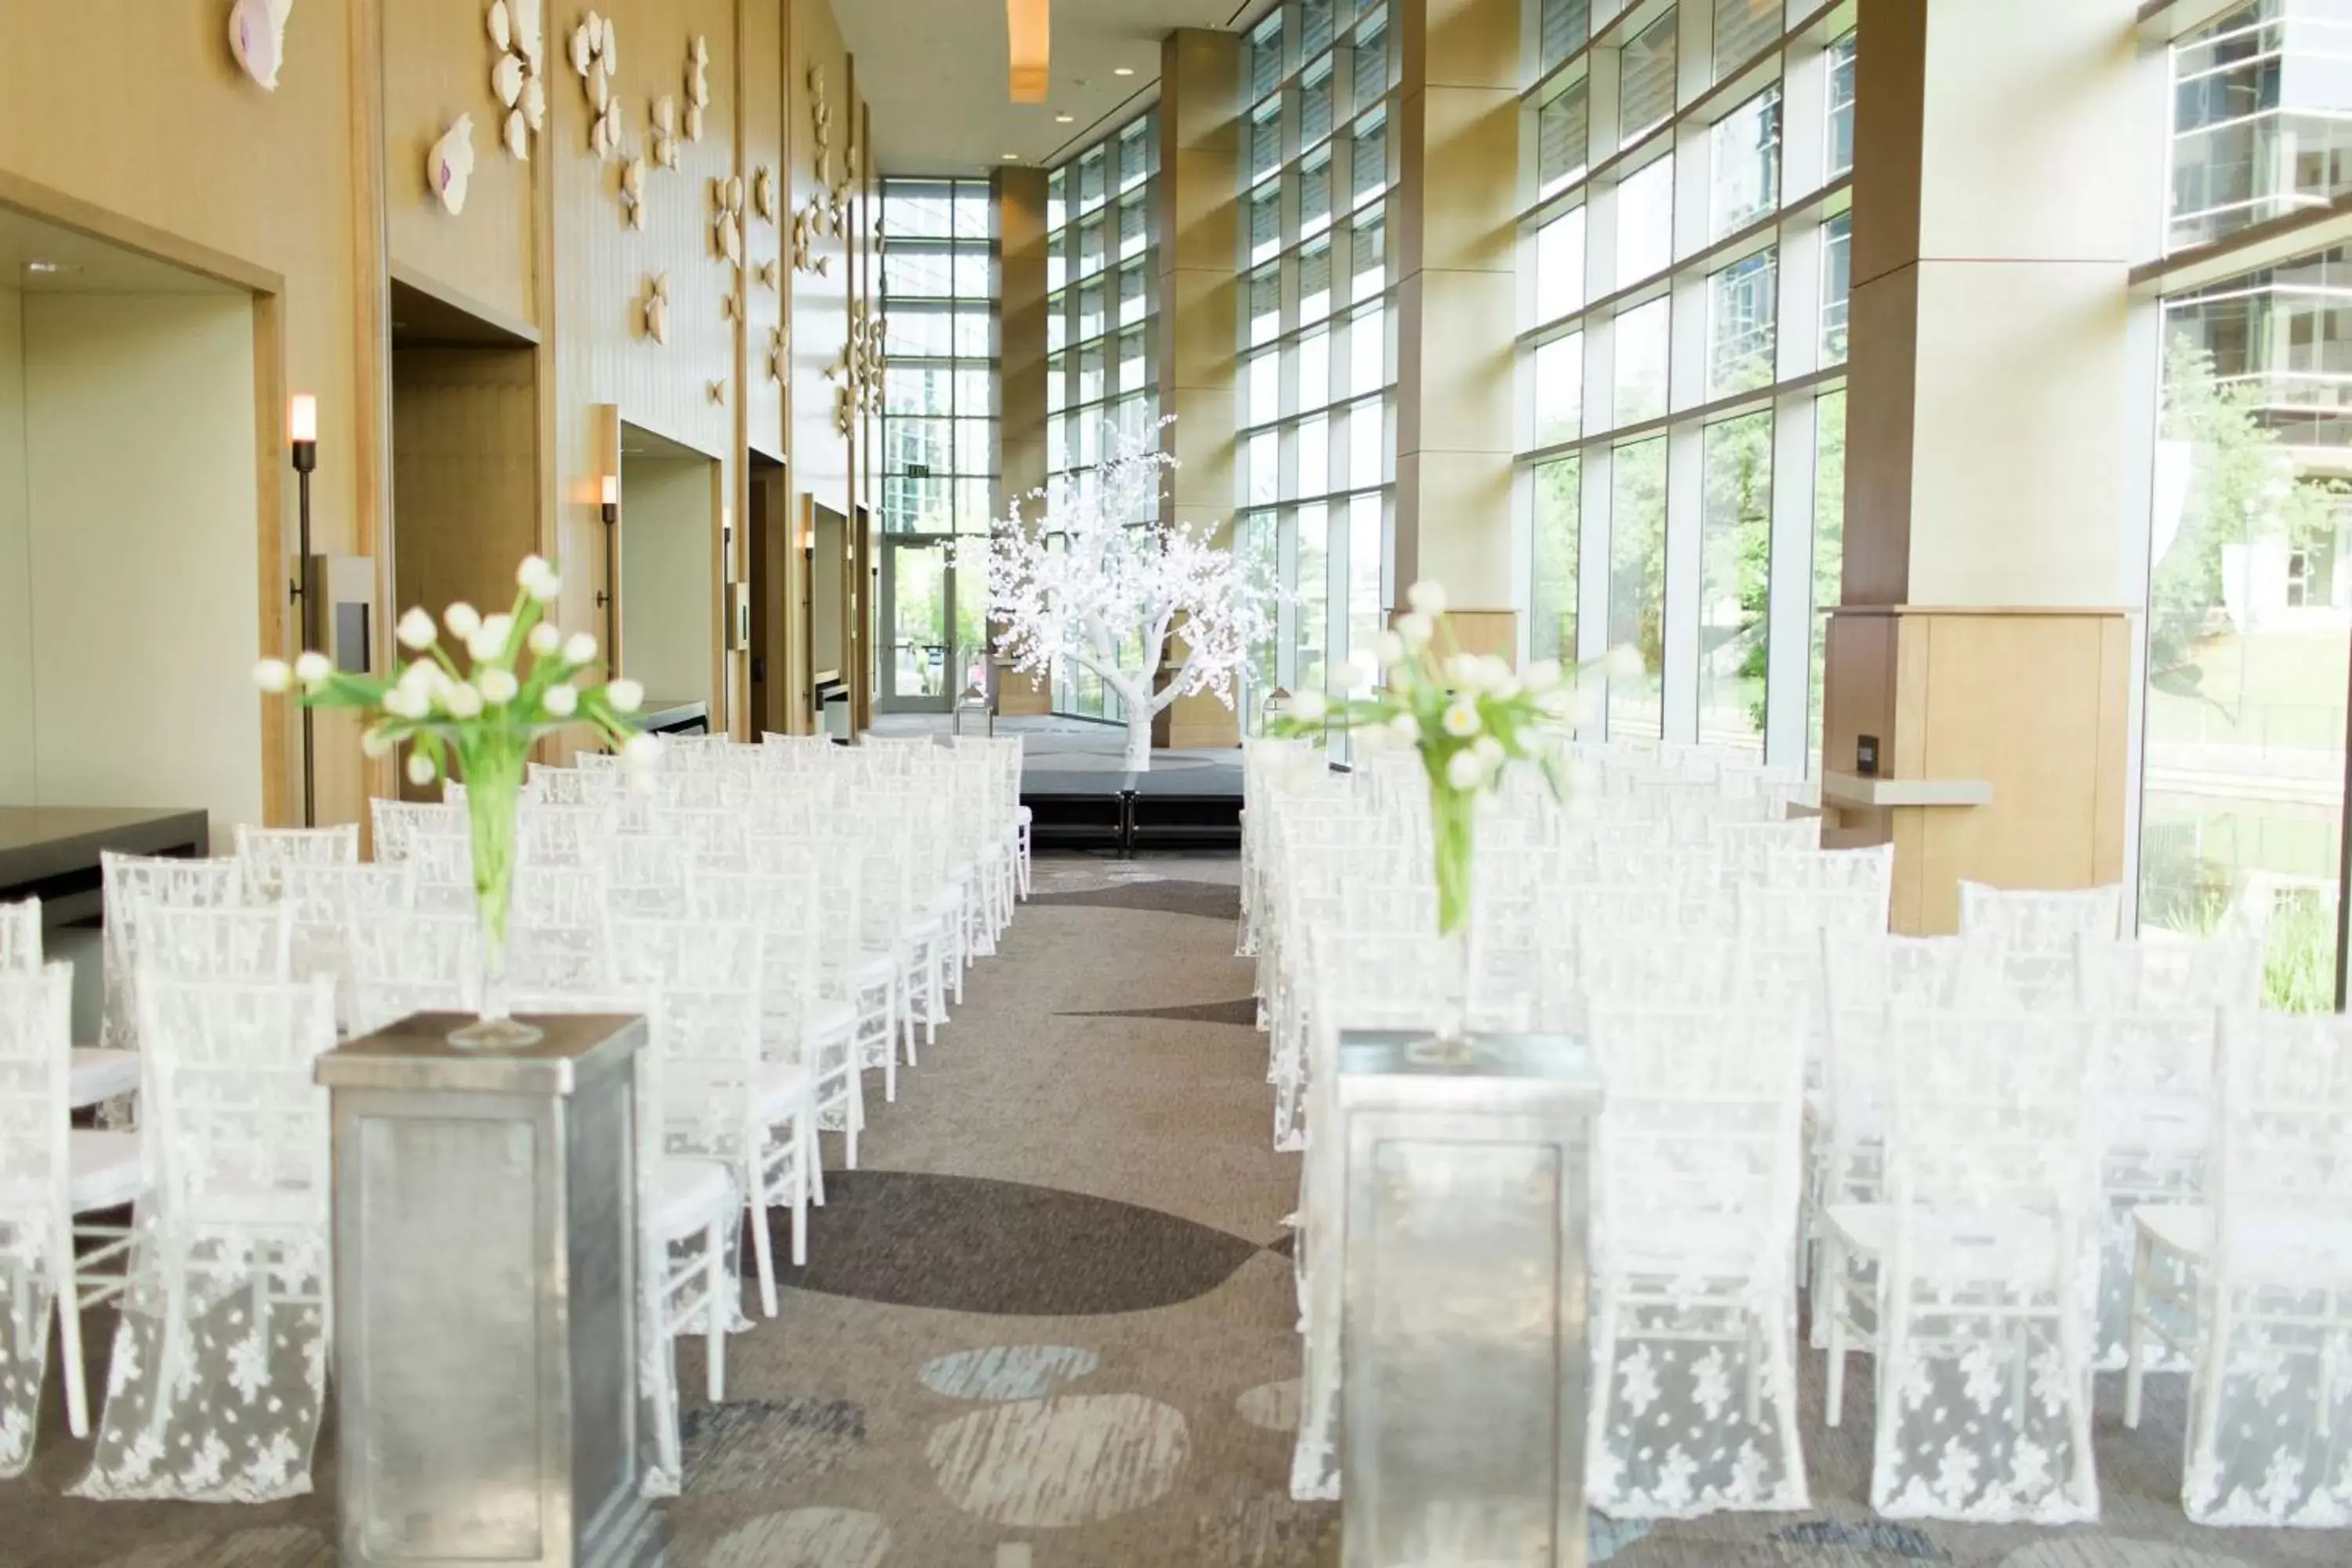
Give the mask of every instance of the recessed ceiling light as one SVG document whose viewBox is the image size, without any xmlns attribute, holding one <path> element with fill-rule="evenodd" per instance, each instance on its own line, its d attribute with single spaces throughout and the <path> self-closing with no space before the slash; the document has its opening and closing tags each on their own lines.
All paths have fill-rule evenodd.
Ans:
<svg viewBox="0 0 2352 1568">
<path fill-rule="evenodd" d="M 1020 154 L 1009 152 L 1001 155 L 1002 161 L 1010 162 L 1019 161 Z"/>
<path fill-rule="evenodd" d="M 1075 116 L 1067 113 L 1062 113 L 1055 116 L 1055 122 L 1065 124 L 1074 122 Z"/>
<path fill-rule="evenodd" d="M 1120 67 L 1114 68 L 1113 74 L 1119 77 L 1130 77 L 1136 74 L 1134 68 Z"/>
<path fill-rule="evenodd" d="M 76 269 L 67 264 L 43 259 L 33 259 L 24 263 L 24 271 L 37 275 L 53 275 L 66 273 Z"/>
</svg>

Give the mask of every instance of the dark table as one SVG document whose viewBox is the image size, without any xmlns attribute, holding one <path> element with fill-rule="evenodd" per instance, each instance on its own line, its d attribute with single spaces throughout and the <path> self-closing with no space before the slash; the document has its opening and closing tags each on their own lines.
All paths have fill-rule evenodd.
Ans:
<svg viewBox="0 0 2352 1568">
<path fill-rule="evenodd" d="M 0 902 L 37 897 L 43 900 L 43 924 L 51 927 L 95 921 L 102 913 L 101 851 L 201 858 L 209 851 L 208 816 L 201 809 L 16 806 L 0 806 Z"/>
</svg>

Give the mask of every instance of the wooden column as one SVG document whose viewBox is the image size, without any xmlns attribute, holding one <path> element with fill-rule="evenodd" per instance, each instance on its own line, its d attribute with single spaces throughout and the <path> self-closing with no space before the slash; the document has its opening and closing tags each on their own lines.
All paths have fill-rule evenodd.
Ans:
<svg viewBox="0 0 2352 1568">
<path fill-rule="evenodd" d="M 1002 169 L 994 173 L 1000 376 L 998 478 L 992 499 L 992 516 L 1006 518 L 1017 499 L 1042 487 L 1046 481 L 1046 415 L 1047 392 L 1046 214 L 1047 172 L 1041 168 Z M 1042 715 L 1050 711 L 1050 681 L 1002 669 L 994 677 L 998 711 L 1006 715 Z M 959 593 L 979 592 L 977 579 L 959 582 Z"/>
</svg>

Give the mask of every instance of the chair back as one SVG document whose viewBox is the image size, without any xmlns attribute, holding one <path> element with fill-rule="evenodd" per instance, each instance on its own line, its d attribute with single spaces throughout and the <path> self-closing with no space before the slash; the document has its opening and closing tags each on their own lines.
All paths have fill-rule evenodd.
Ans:
<svg viewBox="0 0 2352 1568">
<path fill-rule="evenodd" d="M 415 1012 L 470 1012 L 478 1009 L 481 977 L 480 929 L 478 915 L 442 910 L 394 910 L 353 914 L 348 931 L 351 1027 L 355 1035 L 379 1030 Z"/>
<path fill-rule="evenodd" d="M 236 856 L 244 868 L 247 896 L 257 902 L 279 897 L 282 870 L 291 865 L 351 865 L 359 860 L 359 834 L 356 823 L 310 828 L 267 828 L 239 823 L 235 829 Z"/>
<path fill-rule="evenodd" d="M 70 1167 L 69 1122 L 71 964 L 60 961 L 31 968 L 0 971 L 0 1256 L 36 1261 L 62 1241 L 68 1217 L 67 1189 Z"/>
<path fill-rule="evenodd" d="M 37 973 L 43 965 L 44 942 L 41 921 L 41 901 L 37 898 L 0 904 L 0 973 Z"/>
<path fill-rule="evenodd" d="M 2047 953 L 2071 950 L 2079 936 L 2112 940 L 2120 935 L 2123 889 L 2118 884 L 2078 890 L 2006 889 L 1963 879 L 1960 884 L 1959 933 L 1990 938 L 2021 952 Z"/>
</svg>

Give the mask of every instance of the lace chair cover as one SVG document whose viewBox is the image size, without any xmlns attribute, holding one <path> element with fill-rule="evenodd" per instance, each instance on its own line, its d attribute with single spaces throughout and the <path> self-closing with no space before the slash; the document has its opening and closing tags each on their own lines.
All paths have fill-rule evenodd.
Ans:
<svg viewBox="0 0 2352 1568">
<path fill-rule="evenodd" d="M 1959 933 L 1963 935 L 1990 938 L 2016 950 L 2053 953 L 2071 951 L 2077 937 L 2113 940 L 2120 933 L 2123 889 L 2120 885 L 2064 891 L 2004 889 L 1963 879 L 1960 884 Z"/>
<path fill-rule="evenodd" d="M 136 982 L 142 985 L 152 976 L 185 980 L 212 979 L 247 981 L 291 979 L 292 910 L 282 903 L 253 907 L 183 907 L 134 899 L 127 909 Z"/>
<path fill-rule="evenodd" d="M 690 868 L 690 855 L 685 840 L 672 835 L 616 835 L 604 844 L 603 860 L 609 910 L 615 918 L 666 919 L 681 917 L 685 911 L 686 882 Z"/>
<path fill-rule="evenodd" d="M 2189 1518 L 2201 1524 L 2343 1529 L 2352 1524 L 2352 1370 L 2345 1352 L 2352 1335 L 2352 1028 L 2342 1016 L 2295 1017 L 2247 1012 L 2223 1019 L 2221 1120 L 2215 1148 L 2213 1239 L 2202 1288 L 2202 1337 L 2192 1391 L 2182 1502 Z"/>
<path fill-rule="evenodd" d="M 1889 1007 L 1930 1009 L 1953 1005 L 1958 999 L 1967 944 L 1954 937 L 1898 937 L 1882 933 L 1826 930 L 1822 931 L 1824 1054 L 1815 1111 L 1811 1205 L 1815 1212 L 1832 1203 L 1878 1203 L 1884 1200 L 1884 1158 L 1894 1079 L 1894 1047 L 1889 1036 Z M 1817 1346 L 1823 1342 L 1818 1320 L 1813 1336 Z"/>
<path fill-rule="evenodd" d="M 583 750 L 574 752 L 572 759 L 572 766 L 583 773 L 618 774 L 622 768 L 622 759 L 614 752 Z"/>
<path fill-rule="evenodd" d="M 1719 859 L 1727 885 L 1768 884 L 1773 862 L 1780 855 L 1818 852 L 1820 819 L 1805 818 L 1749 822 L 1717 819 L 1710 823 L 1709 842 Z"/>
<path fill-rule="evenodd" d="M 141 987 L 140 1003 L 149 1065 L 145 1134 L 154 1184 L 135 1216 L 141 1238 L 117 1328 L 91 1468 L 74 1494 L 91 1499 L 174 1498 L 187 1500 L 262 1502 L 307 1493 L 331 1349 L 328 1095 L 312 1081 L 315 1058 L 335 1044 L 334 995 L 326 981 L 260 984 L 154 979 Z"/>
<path fill-rule="evenodd" d="M 656 805 L 649 816 L 653 834 L 669 837 L 682 843 L 691 865 L 698 868 L 721 871 L 738 870 L 742 863 L 742 844 L 748 829 L 747 805 L 693 807 Z"/>
<path fill-rule="evenodd" d="M 594 865 L 537 864 L 517 867 L 507 953 L 507 974 L 510 985 L 537 994 L 559 994 L 566 990 L 605 993 L 612 985 L 606 929 L 606 892 L 603 871 Z M 593 1011 L 583 1007 L 562 1011 Z"/>
<path fill-rule="evenodd" d="M 245 868 L 246 897 L 257 901 L 278 898 L 283 868 L 293 865 L 352 865 L 359 860 L 359 836 L 356 823 L 312 828 L 263 828 L 239 823 L 235 830 L 236 856 Z"/>
<path fill-rule="evenodd" d="M 478 908 L 474 887 L 470 835 L 431 834 L 413 837 L 406 858 L 399 863 L 410 873 L 412 905 L 418 909 L 445 913 L 470 913 Z"/>
<path fill-rule="evenodd" d="M 42 966 L 44 950 L 41 921 L 41 902 L 37 898 L 0 904 L 0 973 L 37 972 Z"/>
<path fill-rule="evenodd" d="M 2099 1506 L 2091 1441 L 2091 1389 L 2096 1281 L 2095 1156 L 2084 1113 L 2091 1026 L 2080 1015 L 1916 1012 L 1897 1006 L 1891 1014 L 1896 1067 L 1888 1154 L 1888 1226 L 1877 1293 L 1877 1412 L 1871 1505 L 1887 1517 L 2057 1524 L 2095 1520 Z"/>
<path fill-rule="evenodd" d="M 143 901 L 183 907 L 233 906 L 243 902 L 243 867 L 235 859 L 192 859 L 165 857 L 141 857 L 101 851 L 102 902 L 106 915 L 103 943 L 104 989 L 100 1045 L 110 1048 L 135 1049 L 138 1044 L 135 994 L 136 911 Z"/>
<path fill-rule="evenodd" d="M 2097 1370 L 2116 1371 L 2126 1366 L 2136 1234 L 2132 1211 L 2143 1205 L 2198 1205 L 2204 1201 L 2215 1092 L 2216 1011 L 2193 1005 L 2168 1010 L 2098 1010 L 2092 1015 L 2095 1032 L 2092 1068 L 2102 1202 L 2100 1215 L 2101 1267 L 2097 1351 Z M 2143 1345 L 2143 1364 L 2152 1370 L 2179 1370 L 2187 1364 L 2152 1336 Z"/>
<path fill-rule="evenodd" d="M 289 864 L 280 871 L 280 900 L 291 918 L 290 970 L 296 979 L 327 976 L 337 989 L 344 1027 L 349 1029 L 351 985 L 347 935 L 352 920 L 411 907 L 414 892 L 411 864 Z"/>
<path fill-rule="evenodd" d="M 373 1033 L 418 1011 L 472 1012 L 478 1010 L 480 981 L 479 922 L 475 915 L 421 910 L 394 910 L 354 914 L 348 933 L 351 1029 L 356 1034 Z"/>
<path fill-rule="evenodd" d="M 1608 1087 L 1596 1146 L 1591 1297 L 1592 1375 L 1587 1448 L 1587 1504 L 1618 1518 L 1685 1517 L 1725 1510 L 1785 1510 L 1807 1507 L 1808 1494 L 1796 1412 L 1794 1254 L 1801 1180 L 1800 1123 L 1805 1021 L 1800 1014 L 1749 1005 L 1664 1007 L 1596 1005 L 1589 1035 Z"/>
<path fill-rule="evenodd" d="M 49 1326 L 60 1295 L 59 1266 L 72 1246 L 68 1185 L 71 1161 L 68 1131 L 71 965 L 64 962 L 0 969 L 0 1280 L 6 1291 L 5 1310 L 0 1310 L 0 1478 L 21 1475 L 32 1457 L 48 1348 Z M 0 915 L 21 906 L 0 906 Z"/>
<path fill-rule="evenodd" d="M 456 838 L 463 842 L 470 833 L 464 806 L 444 803 L 399 801 L 379 798 L 370 801 L 374 857 L 379 863 L 396 864 L 410 858 L 419 838 Z"/>
<path fill-rule="evenodd" d="M 2162 1011 L 2183 1009 L 2210 1013 L 2213 1009 L 2251 1010 L 2263 1005 L 2263 944 L 2260 938 L 2117 941 L 2084 935 L 2077 939 L 2077 961 L 2084 1005 L 2095 1010 Z"/>
<path fill-rule="evenodd" d="M 742 811 L 753 795 L 751 776 L 730 769 L 712 767 L 688 771 L 662 772 L 649 775 L 648 785 L 653 809 L 718 810 Z"/>
<path fill-rule="evenodd" d="M 520 806 L 517 818 L 517 866 L 593 867 L 598 863 L 604 844 L 613 832 L 612 814 L 604 804 L 558 805 L 526 802 Z"/>
</svg>

